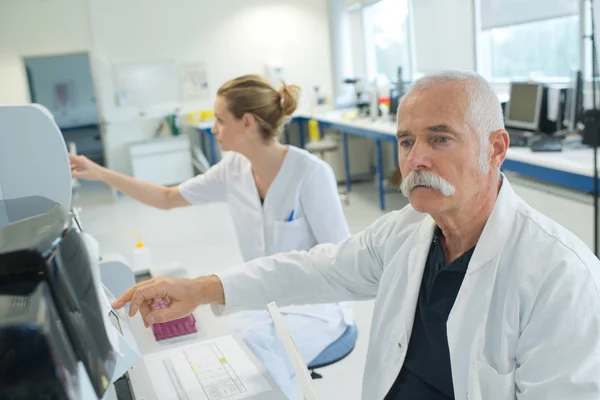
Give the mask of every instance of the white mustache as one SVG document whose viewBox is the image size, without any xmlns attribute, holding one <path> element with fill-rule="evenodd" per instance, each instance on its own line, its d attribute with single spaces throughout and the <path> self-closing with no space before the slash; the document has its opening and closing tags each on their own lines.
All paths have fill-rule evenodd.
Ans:
<svg viewBox="0 0 600 400">
<path fill-rule="evenodd" d="M 415 187 L 422 186 L 428 187 L 438 191 L 443 195 L 447 197 L 453 195 L 455 192 L 455 187 L 443 178 L 431 171 L 423 170 L 416 171 L 411 171 L 406 178 L 402 181 L 400 189 L 405 197 L 408 197 L 410 193 Z"/>
</svg>

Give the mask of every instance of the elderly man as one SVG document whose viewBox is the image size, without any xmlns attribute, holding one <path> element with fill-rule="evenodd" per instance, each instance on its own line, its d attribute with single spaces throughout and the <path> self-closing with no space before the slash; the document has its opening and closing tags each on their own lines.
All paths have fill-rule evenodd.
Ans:
<svg viewBox="0 0 600 400">
<path fill-rule="evenodd" d="M 491 86 L 477 74 L 450 72 L 427 76 L 416 81 L 399 106 L 397 121 L 400 165 L 403 178 L 402 189 L 411 205 L 386 215 L 360 233 L 338 245 L 321 245 L 311 250 L 258 259 L 218 275 L 192 280 L 161 278 L 131 288 L 114 304 L 118 308 L 131 301 L 130 315 L 140 310 L 147 323 L 179 317 L 201 304 L 213 304 L 218 313 L 263 307 L 272 300 L 280 305 L 376 299 L 363 387 L 363 399 L 600 399 L 600 262 L 579 239 L 523 202 L 499 170 L 509 146 L 509 136 L 504 128 L 501 107 Z M 170 297 L 171 308 L 150 312 L 148 302 L 158 297 Z"/>
</svg>

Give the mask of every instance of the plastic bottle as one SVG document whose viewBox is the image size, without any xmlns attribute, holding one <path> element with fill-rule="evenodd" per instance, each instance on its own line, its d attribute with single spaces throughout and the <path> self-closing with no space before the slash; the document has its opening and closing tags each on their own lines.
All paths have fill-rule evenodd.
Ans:
<svg viewBox="0 0 600 400">
<path fill-rule="evenodd" d="M 151 252 L 149 248 L 141 241 L 140 235 L 136 232 L 127 232 L 137 236 L 137 240 L 136 247 L 134 251 L 133 262 L 133 272 L 146 271 L 151 271 L 153 265 L 152 261 Z"/>
<path fill-rule="evenodd" d="M 309 141 L 312 142 L 316 142 L 320 141 L 321 137 L 320 135 L 318 122 L 314 119 L 310 119 L 308 122 L 309 137 Z"/>
</svg>

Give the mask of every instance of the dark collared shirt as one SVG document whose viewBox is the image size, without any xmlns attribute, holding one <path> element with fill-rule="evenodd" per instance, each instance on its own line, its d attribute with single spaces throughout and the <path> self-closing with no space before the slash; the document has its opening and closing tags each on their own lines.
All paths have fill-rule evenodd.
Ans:
<svg viewBox="0 0 600 400">
<path fill-rule="evenodd" d="M 447 320 L 457 296 L 474 249 L 470 250 L 446 266 L 444 253 L 441 244 L 441 230 L 436 228 L 425 267 L 417 304 L 415 318 L 405 361 L 397 379 L 385 399 L 390 400 L 441 400 L 454 399 L 451 367 L 446 327 Z"/>
</svg>

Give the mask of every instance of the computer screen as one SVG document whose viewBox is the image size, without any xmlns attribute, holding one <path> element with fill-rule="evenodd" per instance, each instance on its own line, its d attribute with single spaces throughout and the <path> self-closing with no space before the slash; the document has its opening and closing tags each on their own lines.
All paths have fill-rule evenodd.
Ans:
<svg viewBox="0 0 600 400">
<path fill-rule="evenodd" d="M 582 122 L 583 116 L 583 79 L 581 70 L 578 70 L 573 72 L 571 80 L 571 87 L 568 89 L 567 94 L 565 110 L 565 126 L 571 131 L 577 130 L 577 123 Z"/>
<path fill-rule="evenodd" d="M 542 104 L 543 90 L 543 85 L 536 83 L 520 83 L 512 82 L 510 89 L 510 98 L 506 108 L 506 115 L 505 122 L 507 127 L 521 128 L 535 131 L 539 129 L 539 124 Z"/>
</svg>

